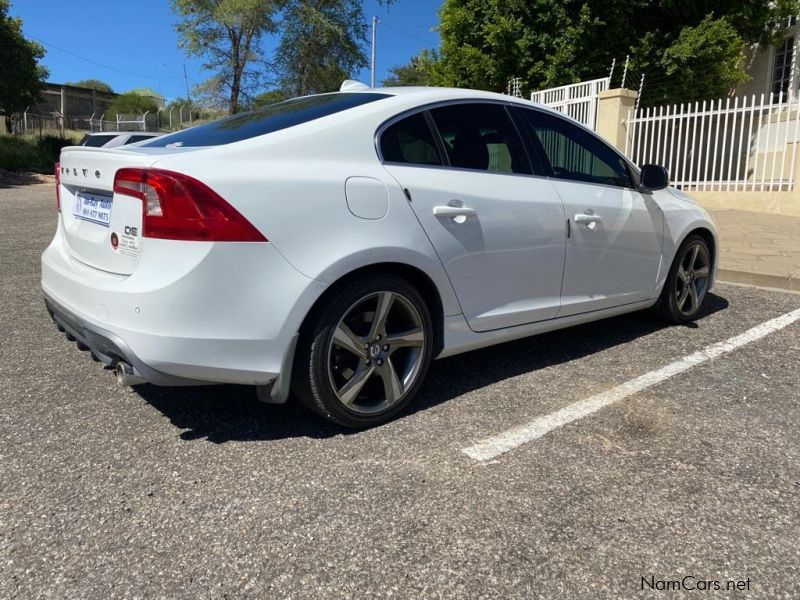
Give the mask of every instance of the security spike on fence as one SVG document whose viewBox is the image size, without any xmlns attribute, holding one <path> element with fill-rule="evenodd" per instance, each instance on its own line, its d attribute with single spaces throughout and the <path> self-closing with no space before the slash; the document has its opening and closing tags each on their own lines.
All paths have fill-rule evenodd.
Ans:
<svg viewBox="0 0 800 600">
<path fill-rule="evenodd" d="M 638 110 L 642 96 L 645 77 L 645 73 L 642 73 L 638 92 L 635 105 L 635 109 Z"/>
<path fill-rule="evenodd" d="M 629 55 L 626 55 L 625 63 L 623 73 L 622 81 L 620 86 L 621 88 L 625 88 L 625 86 L 627 75 L 629 64 Z"/>
</svg>

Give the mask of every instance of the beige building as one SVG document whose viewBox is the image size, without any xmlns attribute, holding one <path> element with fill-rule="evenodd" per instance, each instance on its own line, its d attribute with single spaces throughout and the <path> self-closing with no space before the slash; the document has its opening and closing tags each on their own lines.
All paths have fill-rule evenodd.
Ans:
<svg viewBox="0 0 800 600">
<path fill-rule="evenodd" d="M 28 112 L 51 116 L 56 115 L 71 119 L 87 119 L 94 113 L 98 119 L 118 95 L 115 93 L 103 92 L 75 86 L 47 82 L 38 103 L 30 108 Z"/>
<path fill-rule="evenodd" d="M 800 87 L 800 76 L 796 51 L 797 45 L 800 40 L 800 24 L 796 18 L 792 18 L 788 29 L 782 34 L 782 40 L 775 45 L 753 47 L 748 58 L 749 63 L 748 70 L 751 80 L 738 86 L 735 95 L 740 97 L 765 94 L 765 98 L 772 98 L 776 103 L 781 90 L 785 98 L 791 89 L 794 99 L 798 96 L 797 92 Z"/>
</svg>

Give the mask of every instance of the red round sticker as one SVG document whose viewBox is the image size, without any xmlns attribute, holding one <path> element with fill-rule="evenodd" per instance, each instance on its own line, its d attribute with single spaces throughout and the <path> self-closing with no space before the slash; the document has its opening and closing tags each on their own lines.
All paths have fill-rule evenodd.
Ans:
<svg viewBox="0 0 800 600">
<path fill-rule="evenodd" d="M 113 249 L 115 250 L 117 249 L 119 244 L 119 240 L 118 236 L 116 232 L 112 232 L 110 237 L 110 241 Z"/>
</svg>

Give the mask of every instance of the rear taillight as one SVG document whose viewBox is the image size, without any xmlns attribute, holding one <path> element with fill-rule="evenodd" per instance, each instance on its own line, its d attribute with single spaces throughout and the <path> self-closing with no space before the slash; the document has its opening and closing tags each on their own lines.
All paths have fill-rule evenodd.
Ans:
<svg viewBox="0 0 800 600">
<path fill-rule="evenodd" d="M 206 185 L 184 174 L 158 169 L 124 168 L 116 172 L 113 192 L 141 199 L 143 210 L 143 237 L 193 241 L 268 242 L 266 238 L 244 217 L 232 206 Z"/>
<path fill-rule="evenodd" d="M 60 191 L 60 162 L 56 162 L 54 167 L 55 183 L 56 190 L 57 210 L 59 212 L 61 212 Z"/>
</svg>

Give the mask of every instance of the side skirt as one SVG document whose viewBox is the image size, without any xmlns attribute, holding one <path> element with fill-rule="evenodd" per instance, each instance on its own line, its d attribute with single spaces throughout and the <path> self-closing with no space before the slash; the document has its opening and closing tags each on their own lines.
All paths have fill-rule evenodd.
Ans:
<svg viewBox="0 0 800 600">
<path fill-rule="evenodd" d="M 615 307 L 513 327 L 477 333 L 470 329 L 466 320 L 462 314 L 446 317 L 444 327 L 444 348 L 437 358 L 443 358 L 504 342 L 515 340 L 607 318 L 650 308 L 657 302 L 655 298 Z"/>
</svg>

